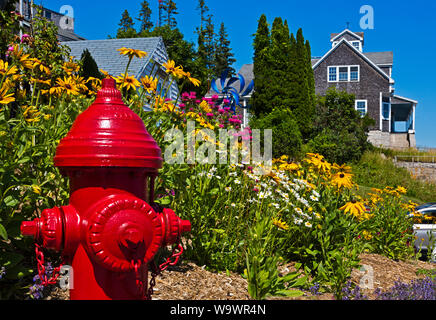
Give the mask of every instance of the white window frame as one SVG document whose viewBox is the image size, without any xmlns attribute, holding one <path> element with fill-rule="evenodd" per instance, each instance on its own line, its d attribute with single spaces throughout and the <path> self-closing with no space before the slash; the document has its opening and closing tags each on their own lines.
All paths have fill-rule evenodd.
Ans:
<svg viewBox="0 0 436 320">
<path fill-rule="evenodd" d="M 354 41 L 350 41 L 350 44 L 355 48 L 361 52 L 362 52 L 362 46 L 361 41 L 355 40 Z M 359 44 L 358 47 L 357 47 L 353 44 L 357 43 Z"/>
<path fill-rule="evenodd" d="M 360 109 L 359 111 L 357 107 L 358 103 L 359 102 L 364 102 L 365 104 L 365 113 L 362 117 L 366 115 L 368 112 L 368 104 L 366 99 L 356 99 L 355 102 L 355 110 L 359 112 L 360 114 Z"/>
<path fill-rule="evenodd" d="M 391 104 L 388 102 L 382 102 L 382 120 L 390 120 L 391 108 Z M 389 110 L 388 113 L 388 117 L 384 117 L 384 109 L 385 105 L 388 105 Z"/>
<path fill-rule="evenodd" d="M 329 82 L 360 82 L 360 65 L 342 65 L 338 66 L 327 66 L 327 81 Z M 340 67 L 345 67 L 348 69 L 347 76 L 347 80 L 345 81 L 344 80 L 340 81 L 339 78 L 339 68 L 342 68 Z M 351 80 L 351 67 L 357 67 L 358 69 L 358 75 L 357 80 Z M 330 80 L 330 68 L 336 68 L 336 80 Z"/>
</svg>

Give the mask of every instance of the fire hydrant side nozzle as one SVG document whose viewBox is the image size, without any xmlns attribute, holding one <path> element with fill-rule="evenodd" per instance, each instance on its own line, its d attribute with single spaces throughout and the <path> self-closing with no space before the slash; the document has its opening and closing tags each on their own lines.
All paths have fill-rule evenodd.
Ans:
<svg viewBox="0 0 436 320">
<path fill-rule="evenodd" d="M 163 162 L 161 149 L 147 131 L 141 118 L 123 103 L 121 94 L 112 78 L 102 79 L 102 88 L 98 93 L 95 102 L 78 116 L 67 135 L 59 142 L 53 162 L 70 181 L 70 203 L 66 206 L 43 210 L 40 218 L 22 223 L 21 228 L 22 235 L 34 237 L 36 243 L 44 248 L 60 251 L 74 271 L 74 289 L 70 289 L 70 299 L 149 299 L 153 288 L 147 289 L 147 270 L 155 255 L 160 248 L 180 241 L 181 233 L 191 231 L 190 222 L 179 218 L 171 209 L 164 209 L 160 212 L 154 209 L 154 181 Z"/>
</svg>

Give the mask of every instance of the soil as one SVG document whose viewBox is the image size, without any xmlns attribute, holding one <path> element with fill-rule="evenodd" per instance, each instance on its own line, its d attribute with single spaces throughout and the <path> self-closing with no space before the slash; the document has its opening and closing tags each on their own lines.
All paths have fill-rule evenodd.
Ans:
<svg viewBox="0 0 436 320">
<path fill-rule="evenodd" d="M 247 282 L 241 275 L 233 273 L 217 273 L 206 270 L 205 266 L 199 266 L 191 262 L 181 261 L 178 266 L 170 267 L 157 277 L 153 297 L 154 300 L 246 300 L 250 299 L 247 290 Z M 412 260 L 414 261 L 395 261 L 380 255 L 374 254 L 361 254 L 361 265 L 365 265 L 366 271 L 362 271 L 358 269 L 353 270 L 351 277 L 351 281 L 356 284 L 361 284 L 362 277 L 372 271 L 373 275 L 373 289 L 364 289 L 363 292 L 370 299 L 375 299 L 374 291 L 377 287 L 384 291 L 393 286 L 395 282 L 399 280 L 408 283 L 416 279 L 426 277 L 422 274 L 417 274 L 417 270 L 428 270 L 435 269 L 436 264 L 434 263 Z M 317 295 L 312 295 L 309 291 L 303 296 L 294 298 L 273 297 L 269 299 L 326 300 L 334 300 L 333 294 L 328 293 Z M 63 291 L 57 287 L 54 287 L 52 293 L 45 299 L 61 300 L 65 300 L 69 299 L 68 291 Z M 292 270 L 293 263 L 281 268 L 280 272 L 285 273 Z"/>
</svg>

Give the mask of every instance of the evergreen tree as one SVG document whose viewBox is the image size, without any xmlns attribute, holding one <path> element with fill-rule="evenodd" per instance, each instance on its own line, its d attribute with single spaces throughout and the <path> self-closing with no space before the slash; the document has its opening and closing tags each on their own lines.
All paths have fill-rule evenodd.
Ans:
<svg viewBox="0 0 436 320">
<path fill-rule="evenodd" d="M 84 77 L 86 79 L 90 77 L 94 77 L 97 78 L 102 79 L 102 75 L 95 60 L 93 58 L 91 54 L 88 49 L 85 49 L 82 54 L 81 57 L 82 67 L 80 72 L 80 76 Z"/>
<path fill-rule="evenodd" d="M 216 42 L 214 64 L 214 76 L 219 78 L 223 71 L 229 69 L 229 76 L 234 75 L 235 71 L 232 65 L 237 60 L 234 59 L 234 55 L 231 51 L 230 45 L 230 41 L 228 39 L 228 35 L 226 31 L 224 23 L 221 23 L 220 28 Z"/>
<path fill-rule="evenodd" d="M 254 91 L 250 102 L 251 106 L 250 110 L 255 117 L 259 117 L 263 114 L 267 113 L 268 98 L 267 94 L 270 71 L 269 66 L 270 61 L 269 56 L 269 50 L 271 43 L 269 27 L 268 25 L 266 16 L 262 14 L 258 22 L 258 26 L 257 31 L 254 35 L 254 40 L 253 44 L 254 50 L 253 63 L 254 85 L 255 90 Z"/>
<path fill-rule="evenodd" d="M 205 2 L 205 0 L 198 0 L 198 4 L 197 9 L 200 10 L 200 29 L 198 30 L 203 30 L 203 23 L 205 20 L 206 14 L 209 10 Z"/>
<path fill-rule="evenodd" d="M 297 32 L 295 51 L 296 49 L 296 58 L 293 71 L 294 73 L 294 80 L 293 84 L 294 88 L 294 95 L 292 102 L 296 118 L 304 139 L 308 139 L 311 133 L 314 113 L 314 107 L 311 94 L 312 91 L 309 87 L 309 76 L 308 71 L 310 63 L 309 62 L 307 49 L 303 35 L 301 27 Z"/>
<path fill-rule="evenodd" d="M 140 33 L 146 32 L 151 30 L 153 28 L 153 24 L 151 20 L 151 16 L 152 12 L 149 5 L 148 1 L 144 0 L 141 4 L 141 8 L 139 12 L 139 16 L 137 19 L 141 24 L 140 29 Z"/>
<path fill-rule="evenodd" d="M 178 14 L 177 9 L 176 3 L 172 0 L 166 0 L 163 5 L 163 9 L 166 14 L 166 16 L 164 19 L 165 24 L 169 26 L 169 27 L 173 29 L 174 28 L 177 26 L 177 22 L 175 18 L 175 15 Z"/>
<path fill-rule="evenodd" d="M 122 17 L 119 24 L 120 28 L 118 30 L 116 38 L 132 38 L 137 36 L 137 32 L 134 28 L 134 23 L 127 9 L 122 13 Z"/>
</svg>

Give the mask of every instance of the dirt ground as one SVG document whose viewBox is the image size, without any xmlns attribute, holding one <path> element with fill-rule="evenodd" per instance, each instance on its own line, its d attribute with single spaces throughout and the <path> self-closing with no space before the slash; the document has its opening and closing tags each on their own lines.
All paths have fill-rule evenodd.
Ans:
<svg viewBox="0 0 436 320">
<path fill-rule="evenodd" d="M 153 297 L 154 300 L 246 300 L 250 299 L 247 290 L 247 281 L 238 274 L 232 273 L 216 273 L 208 271 L 204 267 L 198 266 L 194 263 L 182 261 L 178 266 L 170 267 L 156 278 L 156 284 Z M 417 275 L 417 271 L 421 269 L 429 270 L 436 268 L 436 264 L 422 261 L 395 261 L 376 254 L 361 254 L 361 264 L 366 266 L 366 272 L 359 269 L 353 270 L 351 278 L 352 282 L 357 284 L 361 284 L 362 278 L 372 272 L 373 276 L 373 290 L 366 289 L 362 292 L 367 295 L 370 299 L 374 299 L 373 291 L 377 288 L 385 290 L 393 286 L 395 281 L 409 282 L 415 279 L 426 277 L 423 275 Z M 306 300 L 334 300 L 333 295 L 328 293 L 314 296 L 308 291 L 304 296 L 291 299 Z M 62 300 L 70 299 L 67 291 L 63 291 L 54 286 L 52 293 L 45 299 Z M 292 270 L 292 264 L 289 264 L 288 270 Z M 286 265 L 281 271 L 286 272 Z M 281 297 L 275 299 L 287 299 Z"/>
</svg>

